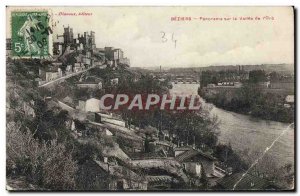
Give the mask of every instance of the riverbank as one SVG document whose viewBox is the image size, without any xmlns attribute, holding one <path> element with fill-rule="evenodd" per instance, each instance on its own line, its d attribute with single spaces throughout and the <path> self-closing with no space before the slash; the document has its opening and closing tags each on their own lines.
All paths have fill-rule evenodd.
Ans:
<svg viewBox="0 0 300 196">
<path fill-rule="evenodd" d="M 286 99 L 287 95 L 281 94 L 267 93 L 263 91 L 264 90 L 253 85 L 247 84 L 240 88 L 228 91 L 224 91 L 220 92 L 215 90 L 204 88 L 198 90 L 199 95 L 208 102 L 214 104 L 216 107 L 241 114 L 248 115 L 265 120 L 269 120 L 286 123 L 290 123 L 294 122 L 294 103 L 290 104 L 291 103 L 287 104 Z"/>
</svg>

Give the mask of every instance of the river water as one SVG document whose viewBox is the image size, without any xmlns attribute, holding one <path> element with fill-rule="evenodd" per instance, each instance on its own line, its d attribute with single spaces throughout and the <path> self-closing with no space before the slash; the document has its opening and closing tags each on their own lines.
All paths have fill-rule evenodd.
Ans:
<svg viewBox="0 0 300 196">
<path fill-rule="evenodd" d="M 210 108 L 211 110 L 211 115 L 216 115 L 220 121 L 219 130 L 219 142 L 225 144 L 231 144 L 232 148 L 243 156 L 246 151 L 250 151 L 253 156 L 257 156 L 261 153 L 279 136 L 282 131 L 286 130 L 285 134 L 280 138 L 268 152 L 267 155 L 278 165 L 283 165 L 287 163 L 294 163 L 294 130 L 293 126 L 289 126 L 289 124 L 272 121 L 263 120 L 245 115 L 227 111 L 216 107 L 213 104 L 207 103 L 203 100 L 203 107 Z M 173 84 L 173 87 L 170 92 L 172 94 L 178 94 L 193 95 L 197 94 L 199 84 Z"/>
</svg>

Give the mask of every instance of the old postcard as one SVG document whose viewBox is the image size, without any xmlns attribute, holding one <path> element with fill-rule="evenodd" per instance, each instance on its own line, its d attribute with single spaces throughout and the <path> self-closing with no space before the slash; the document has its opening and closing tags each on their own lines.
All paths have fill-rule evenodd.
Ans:
<svg viewBox="0 0 300 196">
<path fill-rule="evenodd" d="M 22 7 L 6 6 L 6 71 L 7 78 L 6 115 L 6 189 L 10 191 L 239 191 L 295 191 L 295 85 L 294 52 L 294 7 L 199 7 L 195 6 L 165 7 L 62 7 Z"/>
</svg>

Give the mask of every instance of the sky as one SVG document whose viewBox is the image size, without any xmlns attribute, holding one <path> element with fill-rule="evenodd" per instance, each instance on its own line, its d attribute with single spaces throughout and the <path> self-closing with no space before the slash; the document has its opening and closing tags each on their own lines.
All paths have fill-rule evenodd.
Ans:
<svg viewBox="0 0 300 196">
<path fill-rule="evenodd" d="M 107 46 L 111 46 L 123 49 L 125 56 L 130 58 L 131 66 L 138 67 L 151 67 L 155 66 L 170 67 L 200 67 L 214 65 L 257 64 L 275 64 L 286 63 L 293 64 L 294 58 L 294 46 L 293 11 L 291 7 L 48 7 L 42 9 L 50 10 L 53 15 L 53 22 L 59 21 L 58 25 L 54 28 L 54 41 L 57 34 L 62 34 L 63 30 L 63 25 L 72 27 L 76 38 L 78 33 L 91 30 L 95 32 L 96 38 L 96 47 L 101 48 Z M 171 17 L 191 17 L 192 21 L 171 21 Z M 223 21 L 206 21 L 195 19 L 200 17 L 207 18 L 223 18 Z M 240 17 L 259 17 L 261 20 L 240 20 Z M 65 16 L 59 15 L 60 12 L 69 13 L 77 13 L 77 16 Z M 80 12 L 92 13 L 92 16 L 78 16 Z M 267 16 L 275 20 L 263 20 Z M 224 18 L 232 18 L 225 22 Z M 164 33 L 166 39 L 162 38 Z M 234 16 L 238 20 L 233 20 Z"/>
</svg>

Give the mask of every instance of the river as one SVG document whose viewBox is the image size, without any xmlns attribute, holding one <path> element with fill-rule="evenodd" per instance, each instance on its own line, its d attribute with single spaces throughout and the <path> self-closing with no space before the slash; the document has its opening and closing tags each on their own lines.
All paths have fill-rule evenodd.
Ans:
<svg viewBox="0 0 300 196">
<path fill-rule="evenodd" d="M 284 134 L 267 153 L 277 165 L 283 165 L 287 163 L 294 163 L 294 130 L 293 126 L 289 127 L 290 124 L 264 120 L 233 112 L 228 111 L 215 107 L 213 104 L 207 103 L 203 99 L 203 106 L 211 109 L 211 115 L 216 115 L 220 121 L 219 130 L 219 142 L 225 144 L 230 144 L 234 150 L 242 155 L 247 149 L 251 152 L 256 152 L 261 153 L 280 135 L 282 131 L 287 130 Z M 173 87 L 170 92 L 172 94 L 197 94 L 199 84 L 173 84 Z M 258 157 L 258 154 L 254 155 Z"/>
</svg>

